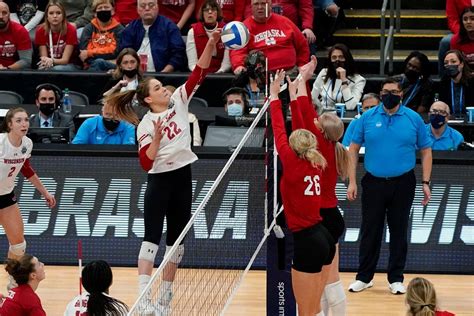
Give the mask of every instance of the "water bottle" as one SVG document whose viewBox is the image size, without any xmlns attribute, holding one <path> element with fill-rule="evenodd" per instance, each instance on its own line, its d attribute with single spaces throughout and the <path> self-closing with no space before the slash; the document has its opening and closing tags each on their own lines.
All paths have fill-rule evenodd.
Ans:
<svg viewBox="0 0 474 316">
<path fill-rule="evenodd" d="M 62 105 L 64 114 L 65 113 L 71 113 L 72 109 L 71 100 L 69 94 L 69 89 L 66 88 L 64 91 L 63 99 L 63 103 Z"/>
<path fill-rule="evenodd" d="M 439 100 L 439 93 L 435 93 L 434 98 L 434 102 L 440 101 Z"/>
</svg>

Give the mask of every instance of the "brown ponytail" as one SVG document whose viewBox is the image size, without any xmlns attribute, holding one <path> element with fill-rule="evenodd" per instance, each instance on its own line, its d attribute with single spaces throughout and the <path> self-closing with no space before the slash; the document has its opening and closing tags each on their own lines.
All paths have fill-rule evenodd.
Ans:
<svg viewBox="0 0 474 316">
<path fill-rule="evenodd" d="M 9 258 L 6 260 L 6 264 L 5 269 L 8 273 L 8 274 L 12 276 L 17 283 L 18 284 L 28 284 L 30 274 L 35 271 L 35 267 L 32 261 L 34 257 L 28 254 L 26 254 L 17 260 Z"/>
<path fill-rule="evenodd" d="M 135 90 L 131 90 L 127 91 L 121 92 L 111 94 L 103 98 L 103 103 L 111 107 L 112 111 L 120 120 L 124 120 L 134 125 L 138 125 L 139 119 L 137 115 L 133 109 L 132 102 L 136 94 Z"/>
</svg>

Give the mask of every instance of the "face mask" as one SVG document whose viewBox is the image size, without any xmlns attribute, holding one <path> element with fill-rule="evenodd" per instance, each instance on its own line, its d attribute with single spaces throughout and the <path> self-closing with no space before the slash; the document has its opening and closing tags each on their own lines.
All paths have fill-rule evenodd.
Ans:
<svg viewBox="0 0 474 316">
<path fill-rule="evenodd" d="M 458 65 L 446 65 L 445 68 L 446 73 L 449 77 L 453 78 L 457 76 L 458 75 L 460 71 L 459 70 Z"/>
<path fill-rule="evenodd" d="M 227 112 L 229 116 L 233 116 L 235 117 L 242 116 L 243 114 L 243 110 L 242 106 L 236 103 L 231 103 L 231 104 L 227 106 Z"/>
<path fill-rule="evenodd" d="M 135 77 L 137 75 L 138 71 L 139 70 L 135 69 L 127 70 L 123 69 L 122 72 L 126 77 L 131 78 Z"/>
<path fill-rule="evenodd" d="M 120 121 L 118 121 L 108 118 L 103 118 L 103 123 L 106 129 L 113 132 L 114 131 L 116 130 L 120 123 Z"/>
<path fill-rule="evenodd" d="M 390 93 L 387 94 L 383 95 L 382 94 L 381 99 L 383 104 L 385 108 L 389 110 L 394 108 L 400 103 L 401 97 L 401 96 Z"/>
<path fill-rule="evenodd" d="M 49 117 L 50 116 L 52 115 L 55 109 L 55 104 L 47 103 L 40 103 L 39 110 L 40 112 Z"/>
<path fill-rule="evenodd" d="M 100 21 L 104 23 L 110 21 L 112 16 L 111 11 L 109 10 L 105 11 L 97 11 L 96 13 L 97 17 Z"/>
<path fill-rule="evenodd" d="M 446 122 L 445 121 L 445 117 L 439 114 L 430 114 L 429 117 L 431 125 L 434 129 L 438 129 L 442 127 Z"/>
<path fill-rule="evenodd" d="M 338 69 L 336 68 L 340 67 L 344 68 L 344 62 L 342 61 L 337 60 L 337 61 L 332 62 L 335 69 Z"/>
<path fill-rule="evenodd" d="M 412 81 L 416 81 L 420 76 L 420 73 L 418 71 L 410 69 L 405 71 L 405 75 L 408 80 L 412 82 Z"/>
</svg>

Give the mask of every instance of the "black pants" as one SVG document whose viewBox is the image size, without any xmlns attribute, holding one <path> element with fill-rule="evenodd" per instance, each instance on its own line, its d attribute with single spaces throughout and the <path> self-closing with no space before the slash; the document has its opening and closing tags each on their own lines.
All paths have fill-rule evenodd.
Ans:
<svg viewBox="0 0 474 316">
<path fill-rule="evenodd" d="M 164 218 L 166 215 L 167 223 L 167 232 L 166 245 L 172 246 L 179 236 L 189 220 L 191 215 L 192 197 L 192 188 L 191 165 L 187 165 L 179 169 L 163 173 L 153 174 L 148 174 L 148 180 L 144 203 L 144 223 L 145 229 L 144 240 L 159 245 L 163 230 Z"/>
<path fill-rule="evenodd" d="M 403 273 L 406 261 L 407 247 L 407 231 L 408 221 L 415 193 L 416 181 L 415 175 L 413 170 L 412 170 L 400 176 L 388 179 L 375 177 L 369 173 L 365 174 L 361 181 L 362 187 L 362 216 L 361 239 L 359 253 L 359 267 L 356 279 L 366 283 L 370 282 L 374 275 L 379 257 L 381 244 L 384 228 L 385 215 L 387 217 L 387 221 L 390 233 L 390 252 L 388 268 L 388 279 L 389 283 L 398 282 L 403 282 Z"/>
</svg>

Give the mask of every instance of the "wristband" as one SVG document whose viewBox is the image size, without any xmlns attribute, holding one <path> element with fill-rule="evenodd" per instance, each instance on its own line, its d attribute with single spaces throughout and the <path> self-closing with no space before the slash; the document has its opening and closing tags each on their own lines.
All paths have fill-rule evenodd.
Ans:
<svg viewBox="0 0 474 316">
<path fill-rule="evenodd" d="M 422 184 L 425 184 L 429 186 L 431 185 L 431 181 L 429 180 L 427 181 L 421 181 Z"/>
</svg>

